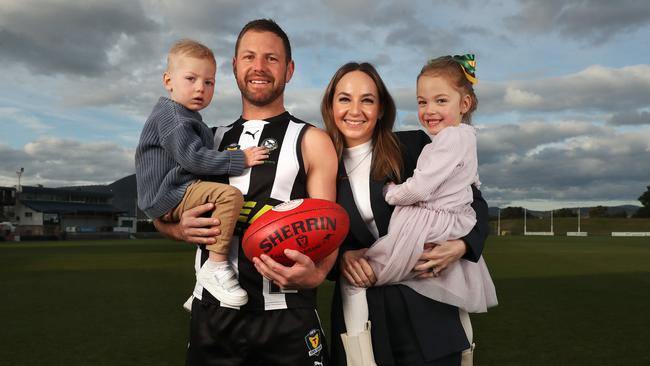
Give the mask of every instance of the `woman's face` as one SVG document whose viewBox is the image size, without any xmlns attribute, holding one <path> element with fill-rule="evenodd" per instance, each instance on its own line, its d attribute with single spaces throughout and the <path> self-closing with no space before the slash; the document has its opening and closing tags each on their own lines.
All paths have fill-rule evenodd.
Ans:
<svg viewBox="0 0 650 366">
<path fill-rule="evenodd" d="M 371 140 L 379 117 L 381 108 L 378 95 L 377 86 L 371 77 L 361 71 L 352 71 L 343 76 L 339 81 L 335 88 L 332 109 L 335 124 L 337 128 L 344 136 L 346 147 L 353 147 Z"/>
</svg>

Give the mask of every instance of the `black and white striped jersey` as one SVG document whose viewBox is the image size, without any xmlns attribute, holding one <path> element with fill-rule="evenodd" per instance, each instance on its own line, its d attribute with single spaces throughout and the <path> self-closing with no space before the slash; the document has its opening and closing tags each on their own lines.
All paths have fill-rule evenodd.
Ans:
<svg viewBox="0 0 650 366">
<path fill-rule="evenodd" d="M 306 175 L 301 150 L 301 142 L 305 132 L 310 125 L 285 112 L 283 114 L 264 120 L 239 120 L 228 126 L 218 127 L 215 132 L 215 145 L 221 150 L 237 148 L 243 149 L 253 146 L 264 146 L 270 149 L 270 157 L 264 164 L 245 169 L 242 175 L 229 177 L 223 176 L 216 180 L 236 187 L 243 193 L 245 202 L 231 243 L 230 260 L 238 273 L 240 284 L 248 293 L 249 302 L 241 308 L 248 310 L 269 310 L 304 307 L 315 307 L 316 290 L 289 290 L 283 291 L 260 275 L 249 260 L 245 257 L 241 248 L 241 235 L 256 218 L 276 205 L 289 200 L 308 197 L 306 186 Z M 197 298 L 218 304 L 218 301 L 197 283 L 194 294 Z M 201 245 L 197 251 L 195 263 L 196 271 L 208 259 L 208 252 Z"/>
</svg>

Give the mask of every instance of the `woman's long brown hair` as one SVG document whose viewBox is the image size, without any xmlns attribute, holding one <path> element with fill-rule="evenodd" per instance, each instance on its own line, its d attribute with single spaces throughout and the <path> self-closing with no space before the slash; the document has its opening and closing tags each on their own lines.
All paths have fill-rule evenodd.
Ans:
<svg viewBox="0 0 650 366">
<path fill-rule="evenodd" d="M 371 177 L 375 180 L 382 180 L 386 178 L 397 183 L 401 182 L 402 159 L 398 138 L 392 130 L 396 116 L 396 107 L 393 99 L 375 68 L 369 63 L 349 62 L 339 68 L 330 81 L 325 91 L 321 105 L 321 112 L 325 127 L 333 142 L 340 162 L 345 144 L 344 136 L 336 126 L 333 114 L 333 105 L 335 89 L 339 81 L 348 73 L 354 71 L 360 71 L 366 74 L 374 81 L 377 88 L 380 110 L 379 117 L 373 133 L 373 159 L 371 165 Z"/>
</svg>

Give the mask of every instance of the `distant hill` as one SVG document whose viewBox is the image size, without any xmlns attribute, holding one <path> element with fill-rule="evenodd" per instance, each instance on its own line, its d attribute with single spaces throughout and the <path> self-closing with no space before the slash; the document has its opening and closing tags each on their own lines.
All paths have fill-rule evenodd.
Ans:
<svg viewBox="0 0 650 366">
<path fill-rule="evenodd" d="M 619 206 L 611 206 L 607 208 L 608 215 L 615 215 L 621 212 L 625 212 L 628 217 L 634 214 L 642 206 L 630 205 L 621 205 Z M 580 213 L 582 217 L 589 217 L 589 210 L 594 207 L 580 207 Z M 489 213 L 490 217 L 497 217 L 499 209 L 498 207 L 489 207 Z M 544 211 L 528 210 L 529 213 L 536 216 L 548 215 L 548 211 Z M 568 207 L 573 210 L 578 209 L 575 207 Z"/>
<path fill-rule="evenodd" d="M 131 217 L 136 206 L 137 194 L 137 188 L 135 174 L 124 177 L 108 185 L 79 186 L 67 187 L 59 187 L 67 189 L 76 189 L 100 192 L 109 192 L 114 194 L 113 205 L 126 212 Z M 621 205 L 619 206 L 612 206 L 608 207 L 608 215 L 615 215 L 621 212 L 625 212 L 628 217 L 634 214 L 641 207 L 634 205 Z M 527 210 L 531 215 L 538 216 L 544 216 L 548 215 L 548 211 Z M 489 217 L 497 217 L 499 209 L 498 207 L 489 207 Z M 581 207 L 581 216 L 585 218 L 589 216 L 589 210 L 593 207 Z M 141 220 L 147 218 L 145 214 L 138 209 L 138 216 Z M 578 209 L 575 207 L 569 207 L 569 209 Z"/>
</svg>

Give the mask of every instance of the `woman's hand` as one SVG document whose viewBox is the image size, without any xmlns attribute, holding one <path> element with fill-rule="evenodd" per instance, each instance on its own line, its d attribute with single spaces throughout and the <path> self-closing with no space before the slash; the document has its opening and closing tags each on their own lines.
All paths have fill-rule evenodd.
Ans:
<svg viewBox="0 0 650 366">
<path fill-rule="evenodd" d="M 466 245 L 462 240 L 458 239 L 454 240 L 450 240 L 439 244 L 430 243 L 426 243 L 424 251 L 418 263 L 414 268 L 417 278 L 425 278 L 436 277 L 450 265 L 461 258 L 466 252 Z"/>
<path fill-rule="evenodd" d="M 180 222 L 170 223 L 158 219 L 154 220 L 154 225 L 163 235 L 176 240 L 183 241 L 194 244 L 212 244 L 216 243 L 216 237 L 221 234 L 219 228 L 220 222 L 218 218 L 200 217 L 206 213 L 211 211 L 215 208 L 213 203 L 207 203 L 183 212 Z"/>
<path fill-rule="evenodd" d="M 349 250 L 343 253 L 340 262 L 340 269 L 343 275 L 347 280 L 351 284 L 358 287 L 370 287 L 374 285 L 377 280 L 371 267 L 365 257 L 365 253 L 368 249 L 361 249 L 357 250 Z"/>
</svg>

